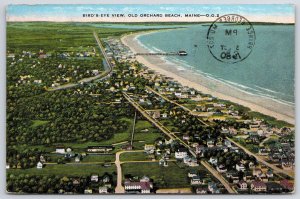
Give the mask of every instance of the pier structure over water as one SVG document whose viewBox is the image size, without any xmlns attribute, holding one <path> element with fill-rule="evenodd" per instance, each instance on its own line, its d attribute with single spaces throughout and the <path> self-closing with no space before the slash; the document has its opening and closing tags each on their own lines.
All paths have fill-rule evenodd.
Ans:
<svg viewBox="0 0 300 199">
<path fill-rule="evenodd" d="M 141 55 L 151 55 L 149 56 L 153 55 L 157 55 L 168 56 L 172 56 L 179 55 L 179 53 L 175 52 L 172 52 L 168 53 L 137 53 L 135 54 L 136 56 Z"/>
<path fill-rule="evenodd" d="M 148 53 L 135 53 L 135 56 L 141 55 L 144 56 L 142 55 L 153 56 L 151 55 L 155 56 L 159 55 L 164 56 L 177 56 L 175 55 L 181 56 L 185 56 L 188 54 L 184 51 L 180 51 L 178 52 L 164 52 Z"/>
</svg>

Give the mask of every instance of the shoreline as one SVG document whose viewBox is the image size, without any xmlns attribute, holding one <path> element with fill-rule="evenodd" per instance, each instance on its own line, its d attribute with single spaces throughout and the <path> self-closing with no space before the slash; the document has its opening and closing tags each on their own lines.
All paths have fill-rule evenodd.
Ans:
<svg viewBox="0 0 300 199">
<path fill-rule="evenodd" d="M 295 125 L 295 111 L 294 107 L 278 103 L 270 99 L 248 94 L 225 84 L 213 80 L 208 78 L 201 74 L 197 74 L 194 72 L 187 69 L 185 70 L 180 70 L 172 64 L 168 63 L 157 56 L 143 56 L 139 55 L 135 57 L 137 61 L 144 64 L 144 65 L 160 74 L 167 76 L 174 79 L 184 86 L 189 86 L 187 87 L 193 88 L 205 94 L 209 94 L 216 98 L 230 101 L 249 108 L 253 111 L 259 112 L 261 113 L 289 123 Z M 146 53 L 150 51 L 142 46 L 136 38 L 139 36 L 152 33 L 157 31 L 148 31 L 129 34 L 122 36 L 121 39 L 122 43 L 130 48 L 133 53 L 139 52 L 140 53 Z"/>
</svg>

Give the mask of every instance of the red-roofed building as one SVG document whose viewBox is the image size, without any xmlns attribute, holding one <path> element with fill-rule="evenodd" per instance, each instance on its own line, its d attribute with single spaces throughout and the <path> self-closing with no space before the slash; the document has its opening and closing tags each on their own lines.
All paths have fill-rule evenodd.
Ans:
<svg viewBox="0 0 300 199">
<path fill-rule="evenodd" d="M 251 184 L 251 190 L 255 192 L 265 192 L 267 191 L 267 187 L 265 183 L 262 181 L 253 181 Z"/>
<path fill-rule="evenodd" d="M 293 183 L 289 182 L 287 179 L 283 179 L 285 180 L 280 181 L 280 185 L 282 186 L 284 191 L 286 191 L 290 192 L 294 190 L 294 186 Z"/>
<path fill-rule="evenodd" d="M 139 181 L 141 182 L 135 182 L 128 180 L 127 179 L 124 183 L 125 191 L 128 192 L 136 191 L 142 193 L 151 193 L 151 191 L 153 188 L 153 184 L 148 177 L 144 177 Z"/>
<path fill-rule="evenodd" d="M 240 190 L 248 190 L 248 186 L 246 182 L 242 180 L 240 182 L 239 180 L 238 186 Z"/>
</svg>

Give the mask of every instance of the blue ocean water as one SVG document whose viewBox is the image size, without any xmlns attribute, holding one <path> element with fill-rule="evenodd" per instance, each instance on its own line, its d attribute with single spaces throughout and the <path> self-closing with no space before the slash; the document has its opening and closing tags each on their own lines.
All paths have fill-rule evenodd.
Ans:
<svg viewBox="0 0 300 199">
<path fill-rule="evenodd" d="M 206 37 L 209 26 L 207 25 L 191 25 L 186 28 L 167 31 L 163 31 L 142 35 L 137 38 L 142 44 L 150 50 L 156 52 L 175 52 L 181 50 L 186 50 L 189 56 L 169 56 L 164 58 L 171 62 L 175 63 L 174 67 L 178 66 L 182 69 L 189 69 L 209 77 L 247 93 L 273 99 L 278 102 L 294 106 L 294 77 L 295 67 L 294 25 L 253 25 L 255 30 L 256 36 L 255 45 L 250 55 L 243 61 L 233 64 L 221 62 L 217 60 L 211 55 L 207 46 L 207 42 Z"/>
</svg>

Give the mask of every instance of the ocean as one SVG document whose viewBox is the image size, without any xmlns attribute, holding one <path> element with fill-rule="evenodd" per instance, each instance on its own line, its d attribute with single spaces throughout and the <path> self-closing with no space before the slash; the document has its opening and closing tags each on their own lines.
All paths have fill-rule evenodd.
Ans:
<svg viewBox="0 0 300 199">
<path fill-rule="evenodd" d="M 206 38 L 209 24 L 200 25 L 191 25 L 185 28 L 176 29 L 164 31 L 155 32 L 138 36 L 137 38 L 141 45 L 153 52 L 176 52 L 180 50 L 184 50 L 189 54 L 186 56 L 164 56 L 163 59 L 172 64 L 180 70 L 192 70 L 216 81 L 221 82 L 248 94 L 271 99 L 279 103 L 285 104 L 294 107 L 294 79 L 295 65 L 294 26 L 290 25 L 253 25 L 255 31 L 256 37 L 254 48 L 248 57 L 240 62 L 232 64 L 221 62 L 213 57 L 208 48 Z"/>
</svg>

